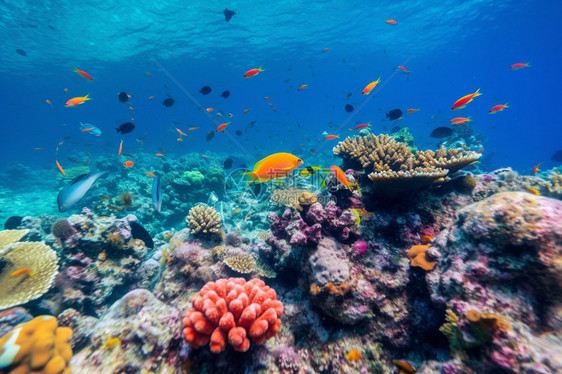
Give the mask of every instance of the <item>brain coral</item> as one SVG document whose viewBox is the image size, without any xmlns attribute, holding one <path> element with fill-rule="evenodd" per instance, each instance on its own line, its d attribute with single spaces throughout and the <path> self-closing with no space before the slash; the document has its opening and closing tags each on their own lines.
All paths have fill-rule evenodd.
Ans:
<svg viewBox="0 0 562 374">
<path fill-rule="evenodd" d="M 283 304 L 277 299 L 275 290 L 269 287 L 261 280 L 255 278 L 247 282 L 242 278 L 229 278 L 207 283 L 200 292 L 192 297 L 193 308 L 187 311 L 184 316 L 184 336 L 189 345 L 195 348 L 203 347 L 210 342 L 210 349 L 214 354 L 224 351 L 228 342 L 236 351 L 247 351 L 250 346 L 249 336 L 256 344 L 261 344 L 266 340 L 274 336 L 281 326 L 280 318 L 283 313 Z"/>
<path fill-rule="evenodd" d="M 71 372 L 67 365 L 72 356 L 70 341 L 73 331 L 67 327 L 59 327 L 56 318 L 52 316 L 39 316 L 28 322 L 18 325 L 10 332 L 0 339 L 0 367 L 2 373 L 13 374 L 25 374 L 29 373 L 46 374 L 70 374 Z"/>
</svg>

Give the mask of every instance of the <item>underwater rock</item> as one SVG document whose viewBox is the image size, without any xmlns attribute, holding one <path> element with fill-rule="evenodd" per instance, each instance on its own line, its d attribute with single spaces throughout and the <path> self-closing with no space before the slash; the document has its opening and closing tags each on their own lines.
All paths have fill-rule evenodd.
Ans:
<svg viewBox="0 0 562 374">
<path fill-rule="evenodd" d="M 337 249 L 337 244 L 332 238 L 323 238 L 318 245 L 318 249 L 310 256 L 309 260 L 313 277 L 316 283 L 323 286 L 329 282 L 339 284 L 343 283 L 349 279 L 349 269 L 344 252 Z"/>
<path fill-rule="evenodd" d="M 94 327 L 91 339 L 91 344 L 75 354 L 69 365 L 76 372 L 85 372 L 93 374 L 99 374 L 123 372 L 148 372 L 173 373 L 179 359 L 179 352 L 175 349 L 179 346 L 180 332 L 180 314 L 178 310 L 159 301 L 150 291 L 143 289 L 136 289 L 128 293 L 114 303 Z M 110 345 L 108 341 L 118 338 Z"/>
</svg>

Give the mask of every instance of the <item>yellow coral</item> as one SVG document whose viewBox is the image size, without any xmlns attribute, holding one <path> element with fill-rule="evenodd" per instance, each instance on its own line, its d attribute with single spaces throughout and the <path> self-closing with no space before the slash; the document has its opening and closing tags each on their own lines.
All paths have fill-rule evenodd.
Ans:
<svg viewBox="0 0 562 374">
<path fill-rule="evenodd" d="M 457 330 L 459 318 L 451 309 L 447 309 L 445 318 L 447 322 L 438 329 L 451 341 L 456 338 L 457 334 Z"/>
<path fill-rule="evenodd" d="M 226 258 L 224 262 L 230 269 L 235 271 L 239 273 L 246 274 L 256 271 L 256 262 L 254 258 L 249 254 L 243 253 L 238 255 Z"/>
<path fill-rule="evenodd" d="M 305 192 L 305 190 L 296 188 L 279 188 L 274 190 L 272 194 L 270 195 L 270 199 L 275 202 L 286 207 L 293 207 L 295 202 L 296 202 L 301 194 Z"/>
<path fill-rule="evenodd" d="M 16 243 L 17 242 L 21 240 L 29 231 L 30 230 L 25 229 L 23 230 L 6 230 L 0 231 L 0 256 L 2 255 L 4 248 L 5 248 L 10 244 Z"/>
<path fill-rule="evenodd" d="M 221 224 L 220 214 L 212 207 L 207 207 L 203 205 L 199 205 L 192 208 L 189 212 L 189 214 L 186 218 L 187 225 L 191 230 L 192 235 L 207 236 L 215 234 L 220 234 Z"/>
<path fill-rule="evenodd" d="M 415 266 L 420 267 L 428 271 L 433 269 L 436 265 L 436 261 L 431 261 L 427 258 L 426 254 L 427 250 L 431 247 L 431 244 L 426 244 L 424 245 L 418 245 L 412 246 L 408 252 L 407 256 L 411 261 L 411 266 Z"/>
<path fill-rule="evenodd" d="M 473 309 L 467 311 L 465 316 L 472 326 L 476 326 L 489 332 L 493 332 L 497 330 L 507 331 L 512 329 L 509 323 L 506 318 L 500 315 L 491 313 L 482 313 Z"/>
<path fill-rule="evenodd" d="M 72 356 L 70 341 L 73 331 L 67 327 L 59 327 L 56 318 L 52 316 L 39 316 L 28 322 L 18 325 L 10 332 L 0 339 L 0 367 L 2 373 L 13 374 L 26 374 L 30 373 L 45 374 L 71 374 L 70 370 L 67 366 Z"/>
<path fill-rule="evenodd" d="M 22 304 L 30 300 L 40 297 L 49 290 L 58 272 L 58 258 L 55 251 L 45 244 L 41 242 L 19 242 L 10 245 L 3 248 L 0 257 L 1 268 L 0 275 L 0 309 L 4 309 L 16 305 Z M 17 275 L 13 275 L 16 271 L 29 268 L 29 271 Z"/>
<path fill-rule="evenodd" d="M 298 197 L 296 201 L 293 202 L 293 206 L 299 211 L 301 212 L 306 208 L 315 203 L 318 202 L 316 195 L 312 193 L 307 191 L 303 191 Z"/>
</svg>

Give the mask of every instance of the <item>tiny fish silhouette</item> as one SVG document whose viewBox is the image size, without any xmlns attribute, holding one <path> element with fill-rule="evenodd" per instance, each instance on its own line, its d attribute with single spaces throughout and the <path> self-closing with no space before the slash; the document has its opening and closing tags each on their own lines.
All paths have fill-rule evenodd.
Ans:
<svg viewBox="0 0 562 374">
<path fill-rule="evenodd" d="M 222 12 L 224 13 L 226 22 L 229 22 L 232 17 L 232 16 L 236 14 L 235 12 L 231 10 L 226 9 Z"/>
</svg>

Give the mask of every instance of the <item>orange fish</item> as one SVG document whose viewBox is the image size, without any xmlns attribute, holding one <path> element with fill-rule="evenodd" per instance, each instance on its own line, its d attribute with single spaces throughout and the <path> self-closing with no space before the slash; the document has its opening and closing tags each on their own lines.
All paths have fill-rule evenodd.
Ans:
<svg viewBox="0 0 562 374">
<path fill-rule="evenodd" d="M 156 177 L 157 176 L 153 173 L 148 171 L 145 171 L 145 173 L 152 177 Z"/>
<path fill-rule="evenodd" d="M 411 108 L 412 109 L 408 109 L 407 108 L 406 113 L 411 113 L 419 111 L 419 109 Z"/>
<path fill-rule="evenodd" d="M 60 164 L 58 161 L 59 160 L 56 160 L 56 164 L 59 170 L 64 177 L 65 175 L 65 173 Z"/>
<path fill-rule="evenodd" d="M 135 164 L 130 160 L 127 160 L 124 164 L 123 162 L 123 166 L 127 167 L 131 167 Z"/>
<path fill-rule="evenodd" d="M 223 123 L 218 126 L 216 130 L 217 134 L 220 131 L 224 130 L 229 124 L 230 122 L 226 123 Z"/>
<path fill-rule="evenodd" d="M 106 200 L 111 200 L 111 198 L 105 195 L 100 194 L 99 197 Z"/>
<path fill-rule="evenodd" d="M 299 91 L 303 90 L 307 88 L 308 84 L 303 84 L 299 86 L 298 91 Z"/>
<path fill-rule="evenodd" d="M 35 150 L 37 151 L 40 150 L 45 150 L 45 148 L 36 147 L 32 149 Z"/>
<path fill-rule="evenodd" d="M 532 176 L 536 175 L 537 172 L 540 171 L 539 167 L 542 163 L 543 162 L 539 163 L 535 166 L 534 166 L 532 170 L 531 175 L 534 175 Z"/>
<path fill-rule="evenodd" d="M 11 278 L 12 277 L 24 274 L 28 274 L 31 276 L 33 276 L 35 274 L 31 272 L 31 269 L 27 268 L 22 268 L 20 269 L 19 269 L 10 274 Z"/>
<path fill-rule="evenodd" d="M 258 75 L 260 72 L 265 71 L 261 66 L 260 68 L 256 69 L 252 69 L 248 71 L 244 74 L 244 78 L 249 78 Z"/>
<path fill-rule="evenodd" d="M 469 122 L 471 122 L 471 117 L 458 117 L 451 119 L 449 122 L 454 125 L 458 125 L 465 124 Z"/>
<path fill-rule="evenodd" d="M 530 67 L 530 64 L 528 63 L 517 63 L 510 66 L 510 69 L 515 70 L 522 69 L 520 68 Z"/>
<path fill-rule="evenodd" d="M 147 70 L 146 73 L 148 76 L 152 77 L 151 72 L 150 74 Z"/>
<path fill-rule="evenodd" d="M 434 240 L 434 237 L 428 235 L 424 235 L 423 237 L 422 235 L 422 240 L 425 242 L 430 242 Z"/>
<path fill-rule="evenodd" d="M 177 127 L 176 129 L 180 135 L 182 135 L 186 136 L 188 135 L 179 129 Z"/>
<path fill-rule="evenodd" d="M 82 133 L 93 131 L 95 128 L 96 127 L 92 127 L 90 128 L 86 128 L 81 130 Z"/>
<path fill-rule="evenodd" d="M 67 93 L 68 91 L 68 89 L 66 88 L 64 88 L 64 92 Z"/>
<path fill-rule="evenodd" d="M 361 359 L 363 357 L 358 349 L 352 349 L 352 350 L 348 352 L 345 356 L 348 361 L 355 362 Z"/>
<path fill-rule="evenodd" d="M 131 106 L 129 106 L 129 109 L 134 111 L 133 107 Z"/>
<path fill-rule="evenodd" d="M 328 135 L 323 139 L 330 140 L 335 139 L 340 137 L 336 135 L 335 135 Z"/>
<path fill-rule="evenodd" d="M 47 98 L 46 103 L 47 103 L 52 106 L 53 106 L 52 102 L 48 99 Z"/>
<path fill-rule="evenodd" d="M 209 156 L 205 155 L 200 155 L 204 158 L 209 158 Z"/>
<path fill-rule="evenodd" d="M 177 141 L 183 141 L 183 138 L 180 136 L 181 137 L 177 138 Z"/>
<path fill-rule="evenodd" d="M 205 111 L 209 112 L 213 112 L 214 110 L 214 109 L 210 107 L 205 109 L 207 110 Z"/>
<path fill-rule="evenodd" d="M 187 131 L 193 131 L 197 129 L 199 129 L 199 127 L 191 127 L 187 129 L 189 130 Z"/>
<path fill-rule="evenodd" d="M 243 175 L 248 175 L 252 178 L 244 188 L 251 184 L 253 182 L 260 183 L 277 178 L 286 176 L 299 166 L 303 164 L 303 160 L 289 153 L 276 153 L 266 157 L 255 164 L 252 172 L 243 173 Z"/>
<path fill-rule="evenodd" d="M 93 78 L 87 73 L 83 71 L 79 70 L 75 67 L 73 71 L 74 72 L 75 72 L 87 79 L 91 81 L 93 81 Z"/>
<path fill-rule="evenodd" d="M 83 97 L 75 97 L 69 100 L 65 103 L 65 107 L 73 107 L 77 105 L 83 104 L 84 102 L 88 100 L 92 100 L 93 99 L 89 98 L 89 94 Z"/>
<path fill-rule="evenodd" d="M 398 68 L 401 69 L 406 73 L 410 73 L 409 69 L 408 71 L 404 66 L 399 65 Z"/>
<path fill-rule="evenodd" d="M 122 144 L 123 146 L 123 139 L 122 141 L 121 139 L 119 148 L 118 152 L 118 156 L 121 156 L 122 151 L 123 147 Z"/>
<path fill-rule="evenodd" d="M 351 182 L 348 181 L 344 172 L 342 169 L 335 165 L 331 165 L 330 168 L 332 172 L 336 178 L 341 184 L 347 186 L 351 191 Z"/>
<path fill-rule="evenodd" d="M 396 359 L 392 360 L 393 364 L 398 368 L 399 372 L 399 374 L 413 374 L 417 371 L 413 365 L 407 361 L 399 360 L 394 360 Z"/>
<path fill-rule="evenodd" d="M 469 103 L 476 97 L 481 95 L 483 94 L 479 93 L 479 88 L 477 91 L 471 94 L 463 96 L 463 97 L 459 99 L 453 104 L 452 109 L 453 110 L 459 109 L 463 108 Z"/>
<path fill-rule="evenodd" d="M 499 111 L 503 111 L 505 108 L 509 108 L 508 107 L 508 103 L 504 104 L 496 105 L 489 110 L 489 114 L 493 114 Z"/>
<path fill-rule="evenodd" d="M 390 20 L 385 20 L 385 23 L 393 25 L 396 25 L 397 23 L 398 22 L 392 19 L 388 19 Z"/>
<path fill-rule="evenodd" d="M 271 97 L 265 96 L 264 95 L 264 99 L 269 100 L 271 100 Z"/>
<path fill-rule="evenodd" d="M 161 153 L 156 153 L 155 156 L 162 157 L 163 157 L 165 156 Z"/>
<path fill-rule="evenodd" d="M 150 96 L 149 95 L 148 100 L 152 100 L 154 97 L 155 96 Z"/>
<path fill-rule="evenodd" d="M 378 83 L 380 83 L 380 79 L 381 79 L 379 76 L 378 80 L 372 82 L 367 85 L 362 92 L 362 95 L 369 95 L 371 91 L 375 88 Z"/>
<path fill-rule="evenodd" d="M 249 107 L 247 110 L 246 108 L 243 112 L 243 114 L 245 114 L 249 112 L 250 111 Z"/>
<path fill-rule="evenodd" d="M 325 48 L 321 51 L 324 52 L 325 52 L 329 50 L 329 48 Z"/>
<path fill-rule="evenodd" d="M 271 103 L 268 103 L 268 104 L 272 109 L 272 110 L 276 112 L 277 111 L 275 106 Z"/>
<path fill-rule="evenodd" d="M 475 152 L 477 153 L 481 153 L 483 151 L 484 147 L 481 147 L 480 149 Z"/>
<path fill-rule="evenodd" d="M 530 193 L 536 196 L 540 196 L 540 192 L 535 188 L 530 187 L 526 187 L 526 190 Z"/>
<path fill-rule="evenodd" d="M 109 205 L 107 205 L 108 209 L 118 211 L 122 210 L 124 208 L 118 207 L 111 205 L 107 204 Z"/>
</svg>

